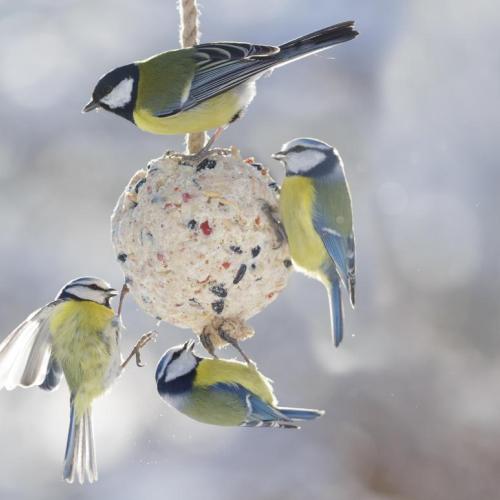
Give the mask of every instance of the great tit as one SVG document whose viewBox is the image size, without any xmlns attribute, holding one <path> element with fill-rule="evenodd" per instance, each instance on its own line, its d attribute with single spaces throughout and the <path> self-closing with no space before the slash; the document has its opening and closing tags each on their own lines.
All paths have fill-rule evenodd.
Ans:
<svg viewBox="0 0 500 500">
<path fill-rule="evenodd" d="M 293 263 L 298 269 L 322 282 L 327 289 L 330 301 L 330 311 L 332 335 L 337 347 L 343 339 L 343 314 L 340 281 L 347 289 L 352 307 L 355 303 L 355 245 L 351 197 L 342 160 L 336 150 L 328 144 L 317 139 L 299 138 L 284 144 L 279 152 L 271 156 L 284 164 L 286 171 L 286 176 L 281 188 L 279 204 L 279 214 L 286 233 Z"/>
<path fill-rule="evenodd" d="M 255 82 L 258 78 L 271 69 L 352 39 L 357 36 L 353 21 L 347 21 L 320 30 L 293 40 L 278 47 L 235 42 L 220 42 L 196 45 L 190 48 L 167 51 L 144 60 L 118 67 L 101 77 L 92 94 L 92 99 L 83 107 L 83 112 L 101 108 L 127 119 L 144 131 L 157 134 L 179 134 L 199 132 L 218 127 L 219 134 L 223 127 L 239 118 L 256 94 Z"/>
<path fill-rule="evenodd" d="M 191 418 L 202 423 L 224 426 L 299 428 L 296 422 L 314 419 L 323 415 L 323 411 L 307 409 L 279 407 L 270 382 L 259 372 L 254 364 L 246 364 L 236 361 L 202 358 L 193 353 L 194 341 L 190 340 L 182 345 L 171 348 L 165 352 L 158 364 L 156 371 L 156 381 L 159 394 L 169 405 Z"/>
<path fill-rule="evenodd" d="M 119 346 L 120 322 L 110 305 L 110 299 L 118 293 L 106 282 L 96 277 L 80 277 L 69 282 L 61 290 L 55 300 L 35 311 L 4 339 L 0 346 L 0 389 L 12 390 L 17 387 L 26 387 L 38 386 L 46 391 L 56 390 L 64 374 L 70 391 L 70 422 L 64 461 L 63 479 L 71 483 L 77 478 L 80 483 L 97 481 L 98 476 L 93 435 L 91 412 L 93 400 L 105 392 L 119 375 L 123 367 Z M 133 350 L 137 351 L 144 343 L 142 338 Z"/>
</svg>

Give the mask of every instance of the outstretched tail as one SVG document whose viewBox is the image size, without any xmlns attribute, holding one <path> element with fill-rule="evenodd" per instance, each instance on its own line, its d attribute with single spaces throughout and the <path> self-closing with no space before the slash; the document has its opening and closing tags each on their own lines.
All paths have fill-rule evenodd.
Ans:
<svg viewBox="0 0 500 500">
<path fill-rule="evenodd" d="M 335 343 L 335 348 L 339 346 L 343 338 L 343 312 L 340 283 L 340 277 L 337 275 L 332 278 L 329 292 L 330 308 L 330 314 L 332 335 Z"/>
<path fill-rule="evenodd" d="M 92 426 L 91 408 L 87 408 L 81 417 L 76 416 L 75 406 L 73 400 L 71 401 L 70 420 L 64 463 L 63 479 L 72 484 L 76 478 L 79 483 L 83 483 L 86 479 L 91 483 L 98 479 L 97 467 Z"/>
<path fill-rule="evenodd" d="M 321 410 L 309 409 L 296 408 L 278 407 L 277 409 L 288 419 L 292 421 L 297 421 L 312 420 L 324 415 L 325 412 Z"/>
<path fill-rule="evenodd" d="M 284 64 L 312 53 L 317 52 L 338 44 L 354 39 L 359 34 L 354 28 L 354 21 L 345 21 L 303 36 L 288 42 L 280 46 L 280 51 L 275 57 L 280 59 L 284 59 Z"/>
</svg>

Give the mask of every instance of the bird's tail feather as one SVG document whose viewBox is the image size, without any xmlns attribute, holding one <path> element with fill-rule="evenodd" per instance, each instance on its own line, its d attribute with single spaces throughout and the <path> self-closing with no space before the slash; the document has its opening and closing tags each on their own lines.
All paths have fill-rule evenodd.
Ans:
<svg viewBox="0 0 500 500">
<path fill-rule="evenodd" d="M 332 335 L 334 340 L 335 346 L 338 347 L 343 338 L 343 311 L 341 294 L 340 281 L 339 277 L 337 276 L 332 279 L 331 285 L 331 289 L 329 293 L 330 307 L 330 314 Z"/>
<path fill-rule="evenodd" d="M 71 401 L 70 421 L 64 463 L 63 479 L 71 484 L 76 478 L 81 485 L 86 479 L 91 483 L 98 479 L 97 467 L 93 435 L 91 409 L 89 407 L 79 419 L 75 411 L 74 403 Z"/>
<path fill-rule="evenodd" d="M 355 305 L 356 274 L 355 251 L 355 244 L 354 235 L 352 232 L 347 239 L 347 253 L 348 283 L 347 283 L 351 305 L 354 309 Z"/>
<path fill-rule="evenodd" d="M 284 416 L 293 421 L 313 420 L 325 414 L 325 412 L 321 410 L 310 409 L 296 408 L 278 407 L 278 409 Z"/>
<path fill-rule="evenodd" d="M 354 21 L 346 21 L 317 31 L 300 37 L 290 41 L 280 46 L 280 52 L 276 54 L 276 57 L 284 60 L 283 64 L 305 56 L 311 53 L 320 51 L 335 45 L 351 40 L 359 34 L 354 28 Z"/>
</svg>

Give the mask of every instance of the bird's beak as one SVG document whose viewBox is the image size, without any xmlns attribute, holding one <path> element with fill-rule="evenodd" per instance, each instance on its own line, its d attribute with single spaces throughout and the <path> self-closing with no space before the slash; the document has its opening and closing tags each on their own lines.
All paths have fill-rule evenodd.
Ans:
<svg viewBox="0 0 500 500">
<path fill-rule="evenodd" d="M 195 344 L 195 342 L 193 339 L 189 339 L 191 340 L 186 341 L 183 347 L 183 350 L 186 350 L 192 352 L 194 348 Z"/>
<path fill-rule="evenodd" d="M 278 151 L 280 152 L 274 153 L 271 156 L 271 157 L 276 160 L 281 161 L 286 157 L 286 153 L 282 151 Z"/>
<path fill-rule="evenodd" d="M 91 100 L 83 107 L 82 112 L 83 113 L 84 113 L 100 108 L 100 107 L 99 103 L 94 101 L 95 100 Z"/>
<path fill-rule="evenodd" d="M 117 296 L 119 292 L 115 289 L 111 288 L 107 290 L 106 289 L 106 293 L 111 297 Z"/>
</svg>

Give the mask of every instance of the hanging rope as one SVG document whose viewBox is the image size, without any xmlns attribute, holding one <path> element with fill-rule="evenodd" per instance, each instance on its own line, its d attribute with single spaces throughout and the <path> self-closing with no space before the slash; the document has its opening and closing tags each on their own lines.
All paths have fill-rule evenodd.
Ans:
<svg viewBox="0 0 500 500">
<path fill-rule="evenodd" d="M 180 43 L 182 48 L 190 47 L 198 43 L 199 43 L 199 13 L 197 4 L 197 0 L 179 0 L 178 6 L 180 17 Z M 186 144 L 188 154 L 194 154 L 201 150 L 205 144 L 206 140 L 206 135 L 204 131 L 200 133 L 186 134 Z"/>
</svg>

